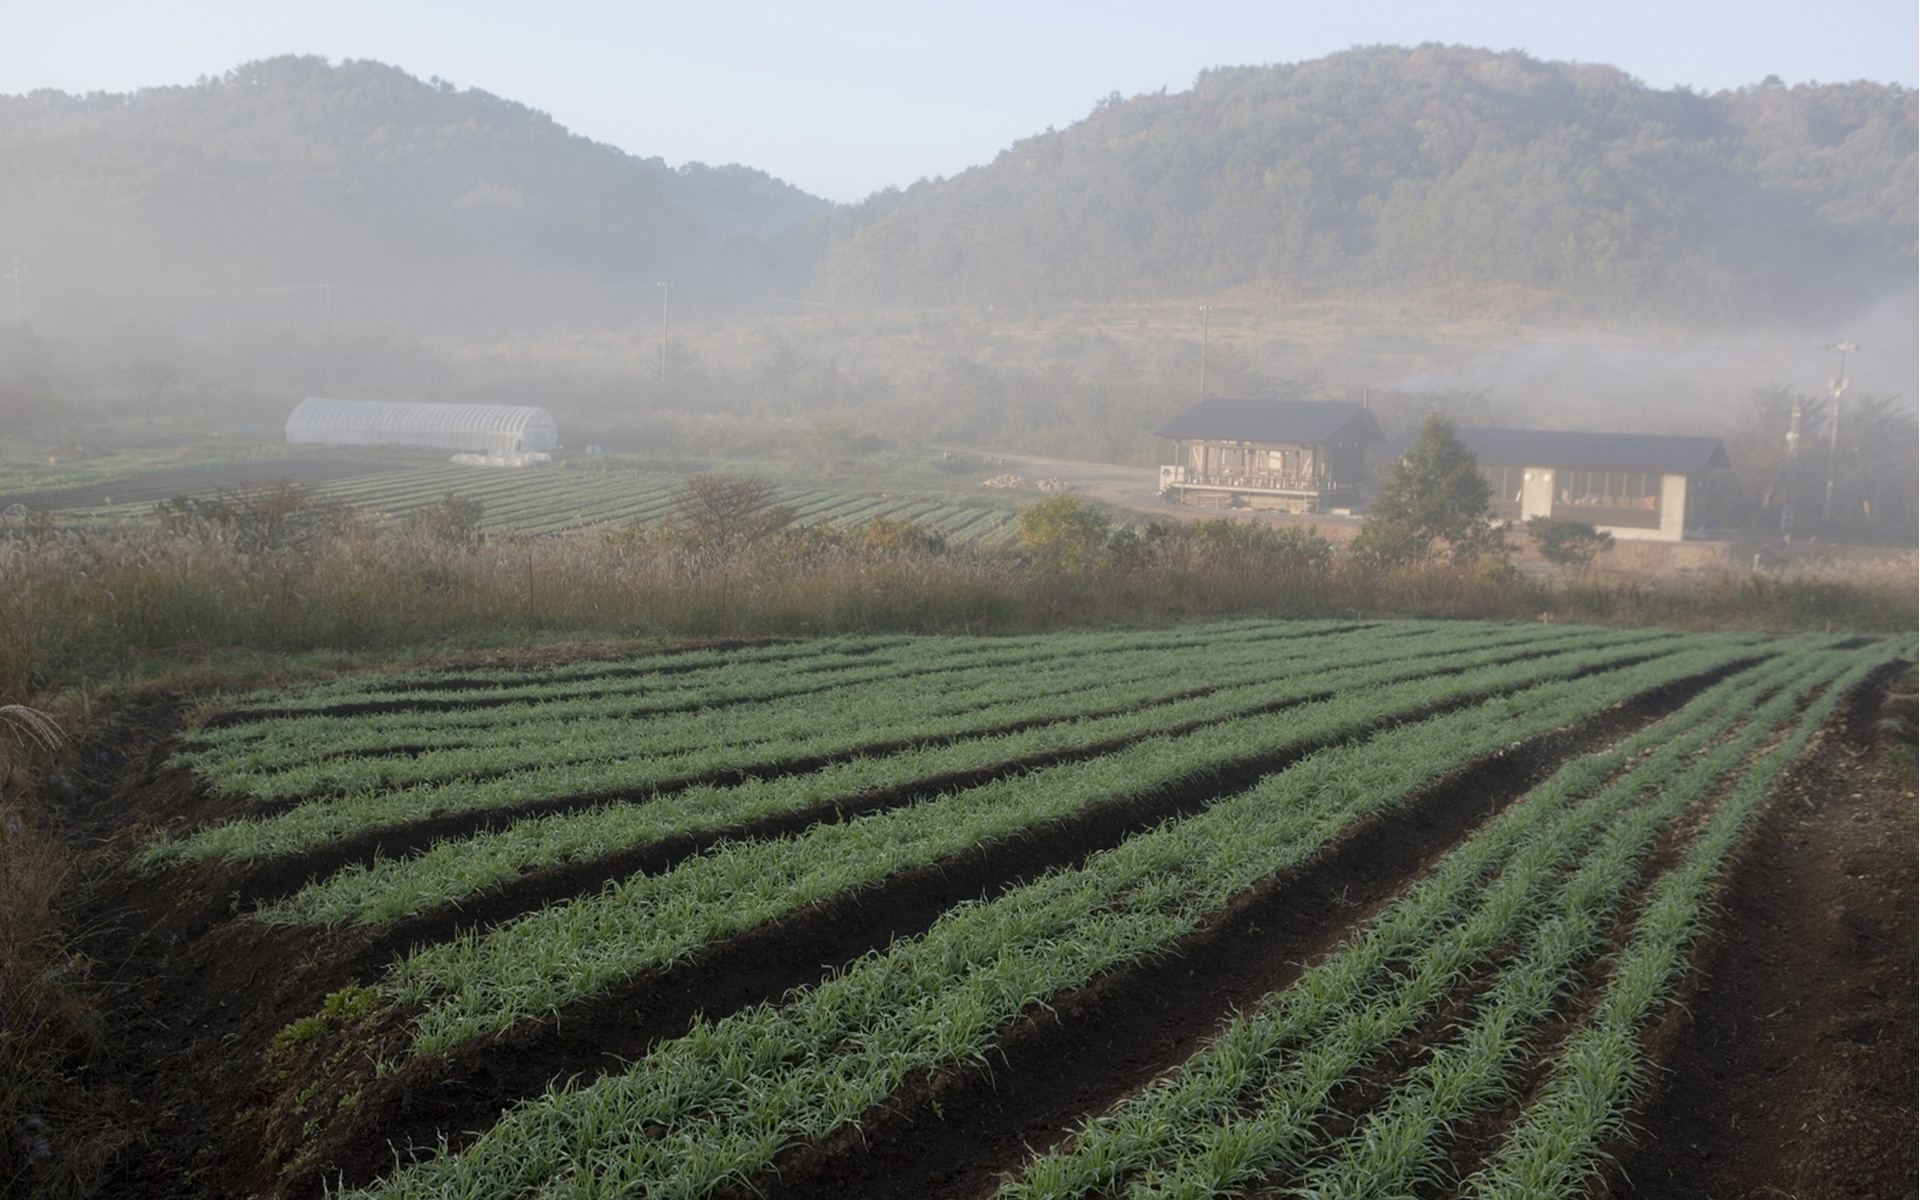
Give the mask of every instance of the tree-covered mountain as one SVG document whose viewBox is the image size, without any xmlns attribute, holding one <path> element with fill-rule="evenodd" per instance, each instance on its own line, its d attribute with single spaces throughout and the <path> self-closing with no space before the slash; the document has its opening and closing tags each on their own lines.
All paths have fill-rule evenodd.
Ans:
<svg viewBox="0 0 1920 1200">
<path fill-rule="evenodd" d="M 581 285 L 696 277 L 717 284 L 800 284 L 813 262 L 792 232 L 828 204 L 754 169 L 693 164 L 676 168 L 571 134 L 546 114 L 484 92 L 416 78 L 374 62 L 285 57 L 250 64 L 193 85 L 80 96 L 50 90 L 0 98 L 0 269 L 20 264 L 32 286 L 52 296 L 74 288 L 228 288 L 314 282 L 393 289 L 496 283 Z"/>
<path fill-rule="evenodd" d="M 21 268 L 29 317 L 138 321 L 316 323 L 327 316 L 310 293 L 252 313 L 193 293 L 330 283 L 342 321 L 422 330 L 640 325 L 658 319 L 657 280 L 675 280 L 683 305 L 727 290 L 926 307 L 1180 298 L 1251 285 L 1282 295 L 1397 300 L 1414 295 L 1582 320 L 1634 317 L 1697 325 L 1833 314 L 1915 286 L 1917 95 L 1894 85 L 1759 86 L 1719 94 L 1651 90 L 1616 69 L 1455 47 L 1365 48 L 1298 65 L 1209 70 L 1187 92 L 1108 99 L 1083 121 L 1020 141 L 990 164 L 837 208 L 747 167 L 672 166 L 578 137 L 535 109 L 375 63 L 288 57 L 253 63 L 193 85 L 83 96 L 47 91 L 0 99 L 0 272 Z"/>
<path fill-rule="evenodd" d="M 1647 316 L 1704 323 L 1811 313 L 1913 287 L 1916 264 L 1916 93 L 1874 84 L 1784 86 L 1773 80 L 1732 92 L 1654 91 L 1612 67 L 1534 61 L 1523 54 L 1435 46 L 1360 49 L 1304 64 L 1207 71 L 1188 92 L 1109 99 L 1076 125 L 1022 140 L 985 167 L 876 196 L 831 215 L 820 287 L 839 298 L 923 303 L 1167 297 L 1259 283 L 1297 294 L 1521 290 L 1539 306 L 1587 316 Z"/>
</svg>

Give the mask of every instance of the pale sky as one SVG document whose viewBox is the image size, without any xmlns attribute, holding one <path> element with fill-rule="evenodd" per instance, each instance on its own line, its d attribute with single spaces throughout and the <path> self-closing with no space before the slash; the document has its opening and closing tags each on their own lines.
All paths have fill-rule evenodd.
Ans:
<svg viewBox="0 0 1920 1200">
<path fill-rule="evenodd" d="M 1082 118 L 1103 95 L 1185 90 L 1205 67 L 1305 61 L 1360 44 L 1446 42 L 1617 66 L 1652 86 L 1720 90 L 1778 76 L 1786 82 L 1867 80 L 1915 87 L 1920 8 L 1911 0 L 1617 0 L 1610 4 L 1539 0 L 1350 0 L 1337 4 L 1244 0 L 1191 0 L 1187 3 L 875 0 L 753 0 L 700 4 L 634 0 L 312 0 L 299 4 L 238 0 L 68 0 L 62 3 L 9 3 L 0 15 L 0 94 L 39 89 L 124 91 L 218 74 L 249 60 L 290 53 L 373 59 L 535 106 L 576 132 L 645 157 L 753 165 L 817 194 L 843 201 L 986 162 L 1017 139 Z"/>
</svg>

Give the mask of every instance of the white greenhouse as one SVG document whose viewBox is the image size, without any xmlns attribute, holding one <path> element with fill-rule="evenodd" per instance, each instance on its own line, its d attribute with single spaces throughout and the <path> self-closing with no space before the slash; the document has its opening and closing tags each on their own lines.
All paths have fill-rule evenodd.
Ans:
<svg viewBox="0 0 1920 1200">
<path fill-rule="evenodd" d="M 528 406 L 362 401 L 310 398 L 302 401 L 287 419 L 286 439 L 289 444 L 408 445 L 495 455 L 522 455 L 548 452 L 558 447 L 557 423 L 544 408 Z"/>
</svg>

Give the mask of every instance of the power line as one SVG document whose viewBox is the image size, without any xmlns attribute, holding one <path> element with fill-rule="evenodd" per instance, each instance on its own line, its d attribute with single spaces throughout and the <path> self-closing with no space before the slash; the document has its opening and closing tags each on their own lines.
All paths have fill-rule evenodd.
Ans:
<svg viewBox="0 0 1920 1200">
<path fill-rule="evenodd" d="M 849 306 L 836 302 L 804 300 L 790 298 L 774 297 L 687 285 L 682 285 L 686 290 L 703 294 L 722 296 L 798 306 L 834 308 L 844 308 Z"/>
<path fill-rule="evenodd" d="M 663 389 L 667 382 L 668 343 L 668 309 L 669 291 L 674 285 L 665 281 L 657 283 L 661 296 L 661 344 L 659 368 L 659 381 Z"/>
<path fill-rule="evenodd" d="M 1203 321 L 1202 351 L 1200 365 L 1200 378 L 1199 399 L 1203 402 L 1206 398 L 1206 380 L 1211 306 L 1203 305 L 1199 308 Z"/>
<path fill-rule="evenodd" d="M 312 292 L 328 290 L 337 285 L 322 283 L 313 284 L 281 285 L 243 288 L 207 289 L 114 288 L 81 285 L 43 284 L 36 285 L 43 291 L 48 291 L 164 297 L 193 296 L 232 296 Z"/>
</svg>

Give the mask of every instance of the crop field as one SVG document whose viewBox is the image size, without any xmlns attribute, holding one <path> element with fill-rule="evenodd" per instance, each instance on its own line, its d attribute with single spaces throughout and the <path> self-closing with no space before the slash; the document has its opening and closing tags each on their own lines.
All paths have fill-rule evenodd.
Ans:
<svg viewBox="0 0 1920 1200">
<path fill-rule="evenodd" d="M 881 637 L 687 648 L 643 658 L 434 668 L 247 693 L 206 708 L 130 772 L 115 801 L 139 814 L 119 901 L 120 948 L 154 1111 L 150 1143 L 121 1170 L 128 1194 L 401 1197 L 1536 1197 L 1586 1194 L 1622 1153 L 1666 1061 L 1656 1031 L 1695 984 L 1695 950 L 1721 906 L 1727 879 L 1786 780 L 1911 649 L 1910 640 L 1400 621 L 1246 622 L 1160 630 L 986 638 Z"/>
<path fill-rule="evenodd" d="M 75 486 L 0 495 L 0 510 L 18 503 L 24 512 L 54 514 L 61 523 L 111 527 L 152 523 L 154 503 L 179 495 L 206 497 L 226 490 L 286 481 L 312 488 L 316 497 L 358 507 L 382 516 L 400 518 L 439 501 L 450 492 L 484 504 L 481 526 L 489 531 L 544 534 L 596 526 L 649 525 L 673 513 L 684 476 L 663 471 L 565 469 L 554 466 L 507 470 L 460 466 L 417 454 L 354 455 L 323 451 L 284 458 L 167 469 Z M 993 543 L 1011 538 L 1019 506 L 1015 502 L 942 494 L 786 483 L 775 487 L 770 502 L 790 508 L 797 523 L 855 525 L 877 518 L 912 522 L 944 535 L 952 544 Z"/>
</svg>

